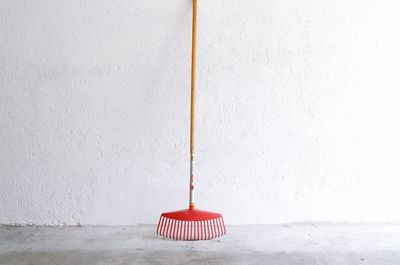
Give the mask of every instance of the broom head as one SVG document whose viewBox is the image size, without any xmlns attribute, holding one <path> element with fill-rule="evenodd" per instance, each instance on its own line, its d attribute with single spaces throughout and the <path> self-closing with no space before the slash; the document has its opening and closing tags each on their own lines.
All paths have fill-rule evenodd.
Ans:
<svg viewBox="0 0 400 265">
<path fill-rule="evenodd" d="M 211 212 L 194 209 L 186 209 L 184 210 L 176 211 L 172 212 L 162 213 L 157 228 L 157 234 L 164 237 L 177 240 L 185 240 L 189 241 L 198 240 L 207 240 L 219 237 L 226 234 L 226 231 L 222 215 L 218 213 Z"/>
</svg>

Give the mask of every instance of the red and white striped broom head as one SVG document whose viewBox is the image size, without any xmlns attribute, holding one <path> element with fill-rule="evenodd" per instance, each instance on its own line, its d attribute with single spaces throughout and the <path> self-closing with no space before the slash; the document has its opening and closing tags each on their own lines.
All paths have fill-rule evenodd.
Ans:
<svg viewBox="0 0 400 265">
<path fill-rule="evenodd" d="M 222 214 L 205 211 L 192 209 L 187 209 L 173 212 L 162 213 L 157 228 L 157 234 L 164 237 L 177 240 L 184 240 L 188 241 L 201 240 L 207 240 L 216 238 L 225 235 L 226 231 Z"/>
</svg>

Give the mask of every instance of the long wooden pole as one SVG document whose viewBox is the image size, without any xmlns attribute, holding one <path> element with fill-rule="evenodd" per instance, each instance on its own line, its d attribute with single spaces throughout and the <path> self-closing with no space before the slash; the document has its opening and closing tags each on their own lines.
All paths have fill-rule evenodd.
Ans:
<svg viewBox="0 0 400 265">
<path fill-rule="evenodd" d="M 196 94 L 196 46 L 197 24 L 197 0 L 193 0 L 193 6 L 192 29 L 192 54 L 191 77 L 191 93 L 190 126 L 190 193 L 189 208 L 194 209 L 194 178 L 194 170 L 195 148 L 195 108 L 196 104 L 195 100 Z"/>
<path fill-rule="evenodd" d="M 190 153 L 194 155 L 194 148 L 195 144 L 194 140 L 195 132 L 195 112 L 196 82 L 196 40 L 197 26 L 196 28 L 197 20 L 197 0 L 193 0 L 193 13 L 192 36 L 192 55 L 191 78 L 191 102 L 190 125 Z"/>
</svg>

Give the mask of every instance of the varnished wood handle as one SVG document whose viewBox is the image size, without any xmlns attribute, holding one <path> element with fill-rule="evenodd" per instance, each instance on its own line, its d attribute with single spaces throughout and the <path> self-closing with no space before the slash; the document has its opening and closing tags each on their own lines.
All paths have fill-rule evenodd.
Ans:
<svg viewBox="0 0 400 265">
<path fill-rule="evenodd" d="M 196 87 L 196 42 L 197 6 L 197 0 L 193 0 L 193 10 L 192 33 L 192 56 L 191 79 L 191 95 L 190 126 L 190 188 L 189 209 L 194 211 L 194 172 L 195 140 L 195 109 L 196 103 L 195 105 Z"/>
<path fill-rule="evenodd" d="M 192 30 L 192 54 L 191 77 L 191 99 L 190 122 L 190 154 L 193 155 L 195 151 L 195 110 L 196 104 L 195 100 L 196 94 L 196 50 L 197 20 L 197 0 L 193 0 L 193 7 Z"/>
</svg>

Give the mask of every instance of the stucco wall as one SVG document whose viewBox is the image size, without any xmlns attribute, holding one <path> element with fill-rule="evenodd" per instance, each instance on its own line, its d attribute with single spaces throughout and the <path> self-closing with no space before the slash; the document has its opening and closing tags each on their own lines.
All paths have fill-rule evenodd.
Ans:
<svg viewBox="0 0 400 265">
<path fill-rule="evenodd" d="M 228 224 L 236 224 L 311 221 L 380 221 L 399 220 L 400 182 L 400 22 L 398 1 L 314 0 L 301 1 L 277 0 L 199 0 L 198 57 L 198 111 L 196 200 L 198 207 L 222 212 Z M 156 223 L 161 212 L 187 207 L 188 152 L 191 16 L 191 0 L 53 1 L 0 0 L 0 224 L 123 224 Z"/>
</svg>

